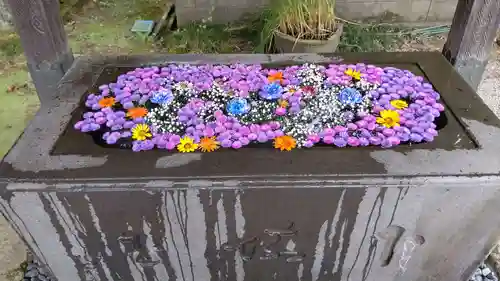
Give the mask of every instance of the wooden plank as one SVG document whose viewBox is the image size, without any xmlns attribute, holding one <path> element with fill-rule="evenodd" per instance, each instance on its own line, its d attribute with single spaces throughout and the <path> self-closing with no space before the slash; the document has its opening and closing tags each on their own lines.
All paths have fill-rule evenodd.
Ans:
<svg viewBox="0 0 500 281">
<path fill-rule="evenodd" d="M 73 63 L 73 56 L 68 44 L 67 39 L 59 12 L 59 1 L 55 0 L 5 0 L 11 9 L 14 24 L 20 36 L 21 41 L 26 57 L 29 70 L 34 83 L 42 105 L 55 97 L 57 84 L 64 74 Z"/>
<path fill-rule="evenodd" d="M 475 89 L 477 89 L 489 58 L 496 35 L 497 30 L 500 24 L 500 1 L 496 0 L 459 0 L 457 6 L 447 41 L 444 46 L 443 55 L 451 62 L 466 81 Z"/>
</svg>

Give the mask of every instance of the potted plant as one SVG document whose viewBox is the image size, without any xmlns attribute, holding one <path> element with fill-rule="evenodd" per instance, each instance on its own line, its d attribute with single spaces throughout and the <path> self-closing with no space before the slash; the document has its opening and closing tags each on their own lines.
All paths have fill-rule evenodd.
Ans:
<svg viewBox="0 0 500 281">
<path fill-rule="evenodd" d="M 336 0 L 272 0 L 268 11 L 266 27 L 263 32 L 268 34 L 274 38 L 275 47 L 279 51 L 287 53 L 321 53 L 334 52 L 339 44 L 343 26 L 336 18 L 334 9 Z"/>
</svg>

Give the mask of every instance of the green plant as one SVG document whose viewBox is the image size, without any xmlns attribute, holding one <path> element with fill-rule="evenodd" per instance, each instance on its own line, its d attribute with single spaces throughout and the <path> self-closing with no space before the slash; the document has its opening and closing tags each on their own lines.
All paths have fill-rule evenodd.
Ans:
<svg viewBox="0 0 500 281">
<path fill-rule="evenodd" d="M 18 36 L 14 34 L 10 34 L 6 37 L 0 36 L 0 55 L 2 55 L 8 58 L 11 58 L 16 56 L 22 53 L 22 49 L 20 40 L 19 36 Z"/>
<path fill-rule="evenodd" d="M 280 32 L 294 37 L 299 39 L 324 40 L 330 37 L 336 30 L 336 23 L 335 8 L 336 0 L 273 0 L 263 14 L 265 24 L 261 34 L 261 44 L 258 49 L 262 51 L 269 47 L 275 32 Z"/>
<path fill-rule="evenodd" d="M 340 44 L 338 50 L 341 52 L 364 52 L 387 51 L 400 44 L 407 37 L 405 32 L 406 30 L 400 26 L 387 24 L 355 24 L 347 23 L 344 27 Z"/>
</svg>

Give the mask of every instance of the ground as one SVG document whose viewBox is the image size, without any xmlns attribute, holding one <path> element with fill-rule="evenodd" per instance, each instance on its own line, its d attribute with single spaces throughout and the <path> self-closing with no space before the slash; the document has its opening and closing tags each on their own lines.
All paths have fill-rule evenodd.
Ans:
<svg viewBox="0 0 500 281">
<path fill-rule="evenodd" d="M 240 23 L 229 25 L 212 25 L 210 19 L 167 34 L 162 39 L 155 42 L 147 41 L 129 31 L 135 19 L 158 19 L 161 15 L 164 1 L 156 0 L 114 0 L 100 1 L 94 0 L 87 4 L 76 7 L 63 5 L 63 15 L 66 21 L 66 29 L 73 52 L 77 55 L 86 55 L 96 53 L 121 53 L 119 54 L 158 52 L 181 53 L 220 53 L 261 51 L 266 49 L 259 41 L 262 37 L 256 30 L 262 30 L 262 21 L 259 17 L 251 16 Z M 38 100 L 28 74 L 18 37 L 13 32 L 0 32 L 0 103 L 2 107 L 0 113 L 0 157 L 6 153 L 38 108 Z M 447 27 L 440 26 L 416 29 L 406 29 L 399 27 L 376 24 L 367 25 L 347 24 L 340 47 L 340 51 L 371 51 L 382 50 L 416 51 L 441 50 L 444 40 L 441 34 L 446 34 Z M 3 218 L 0 221 L 0 280 L 16 281 L 20 279 L 18 270 L 26 257 L 25 247 Z M 495 112 L 500 116 L 500 99 L 497 94 L 500 90 L 500 51 L 497 47 L 493 52 L 478 93 Z"/>
</svg>

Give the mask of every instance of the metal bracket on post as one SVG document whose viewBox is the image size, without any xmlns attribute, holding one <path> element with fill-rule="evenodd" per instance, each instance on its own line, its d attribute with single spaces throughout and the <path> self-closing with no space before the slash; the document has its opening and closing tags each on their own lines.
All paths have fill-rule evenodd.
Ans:
<svg viewBox="0 0 500 281">
<path fill-rule="evenodd" d="M 36 88 L 42 106 L 57 96 L 57 86 L 60 80 L 71 66 L 74 59 L 73 55 L 68 45 L 67 38 L 59 11 L 59 1 L 53 0 L 5 0 L 11 9 L 14 24 L 20 37 L 27 61 L 29 71 Z"/>
</svg>

